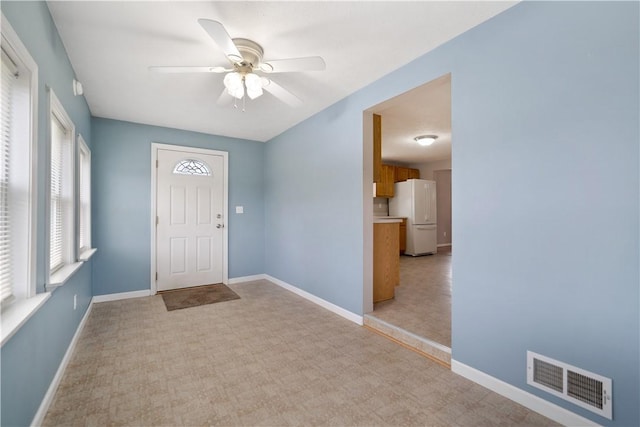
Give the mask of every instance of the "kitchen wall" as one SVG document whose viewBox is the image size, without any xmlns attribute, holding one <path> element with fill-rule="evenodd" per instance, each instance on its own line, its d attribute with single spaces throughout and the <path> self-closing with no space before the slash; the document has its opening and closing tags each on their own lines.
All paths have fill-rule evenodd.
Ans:
<svg viewBox="0 0 640 427">
<path fill-rule="evenodd" d="M 374 216 L 387 216 L 388 214 L 388 198 L 376 197 L 374 199 L 373 208 L 373 212 Z"/>
<path fill-rule="evenodd" d="M 93 151 L 93 230 L 95 243 L 99 250 L 94 257 L 93 290 L 94 295 L 99 295 L 150 289 L 151 173 L 151 142 L 162 143 L 227 151 L 229 155 L 229 215 L 228 222 L 229 262 L 229 278 L 240 277 L 264 273 L 264 188 L 263 183 L 264 143 L 100 118 L 94 118 L 92 122 L 94 146 Z M 236 214 L 234 206 L 244 206 L 244 214 Z"/>
<path fill-rule="evenodd" d="M 451 169 L 451 159 L 446 159 L 444 160 L 417 164 L 413 164 L 409 167 L 420 170 L 420 175 L 421 179 L 433 180 L 434 178 L 433 172 L 437 170 Z"/>
<path fill-rule="evenodd" d="M 635 2 L 522 2 L 315 115 L 267 143 L 265 155 L 266 199 L 265 206 L 266 272 L 355 313 L 363 313 L 364 269 L 369 255 L 362 250 L 368 228 L 363 219 L 372 212 L 371 182 L 372 176 L 362 143 L 364 110 L 447 73 L 452 72 L 452 112 L 454 140 L 452 158 L 454 240 L 452 318 L 452 357 L 459 367 L 465 365 L 603 425 L 627 426 L 640 424 L 637 403 L 640 399 L 639 287 L 639 192 L 639 4 Z M 532 350 L 613 379 L 614 420 L 608 420 L 526 384 L 526 350 Z"/>
<path fill-rule="evenodd" d="M 91 281 L 92 259 L 84 264 L 63 286 L 55 290 L 49 298 L 0 350 L 1 412 L 0 424 L 4 426 L 30 425 L 75 332 L 89 305 L 91 298 Z M 36 284 L 38 293 L 43 292 L 46 278 L 45 262 L 48 251 L 45 225 L 47 185 L 48 155 L 49 94 L 47 86 L 53 90 L 89 147 L 93 147 L 89 109 L 83 97 L 74 97 L 72 91 L 72 81 L 75 75 L 45 2 L 2 2 L 1 6 L 3 13 L 38 66 L 37 154 L 37 173 Z M 77 295 L 77 310 L 73 309 L 73 295 Z"/>
</svg>

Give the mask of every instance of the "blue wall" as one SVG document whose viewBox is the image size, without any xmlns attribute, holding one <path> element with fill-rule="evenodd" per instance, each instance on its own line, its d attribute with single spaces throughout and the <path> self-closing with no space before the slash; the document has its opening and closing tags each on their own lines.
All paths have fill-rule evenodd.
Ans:
<svg viewBox="0 0 640 427">
<path fill-rule="evenodd" d="M 2 2 L 2 9 L 40 67 L 38 171 L 46 171 L 46 84 L 52 87 L 92 149 L 94 168 L 94 257 L 32 317 L 2 349 L 2 425 L 26 425 L 32 420 L 92 295 L 149 289 L 150 143 L 158 142 L 230 151 L 230 206 L 245 205 L 245 215 L 229 215 L 229 277 L 237 277 L 265 272 L 356 313 L 362 313 L 363 209 L 362 111 L 446 73 L 452 72 L 454 257 L 453 262 L 453 359 L 608 426 L 639 425 L 639 282 L 640 239 L 639 220 L 639 6 L 637 2 L 526 2 L 514 7 L 334 105 L 265 144 L 103 119 L 91 120 L 83 98 L 70 95 L 73 72 L 44 2 Z M 614 418 L 611 422 L 525 385 L 525 350 L 532 350 L 614 379 Z M 43 290 L 45 246 L 44 229 L 45 175 L 38 173 L 38 290 Z M 78 294 L 80 309 L 72 311 L 72 295 Z"/>
<path fill-rule="evenodd" d="M 268 142 L 265 155 L 266 188 L 265 217 L 266 272 L 354 312 L 362 312 L 362 111 L 451 71 L 452 75 L 453 201 L 454 236 L 452 326 L 452 358 L 602 424 L 617 426 L 639 425 L 639 282 L 639 31 L 639 4 L 635 2 L 525 2 L 514 7 L 378 81 Z M 605 419 L 526 385 L 526 350 L 532 350 L 613 379 L 614 421 Z"/>
<path fill-rule="evenodd" d="M 92 122 L 93 144 L 92 156 L 93 168 L 93 239 L 98 251 L 94 257 L 93 282 L 93 295 L 100 295 L 149 289 L 150 281 L 151 250 L 150 246 L 151 186 L 151 143 L 162 143 L 220 150 L 229 152 L 229 278 L 260 274 L 264 273 L 264 192 L 263 185 L 264 143 L 99 118 L 94 118 Z M 244 214 L 235 214 L 235 205 L 244 206 Z"/>
<path fill-rule="evenodd" d="M 614 379 L 614 426 L 639 425 L 640 380 L 639 375 L 639 182 L 639 3 L 585 3 L 569 4 L 544 3 L 517 7 L 495 20 L 505 42 L 487 43 L 492 27 L 479 27 L 466 46 L 465 60 L 475 64 L 476 68 L 459 67 L 454 74 L 453 101 L 454 138 L 453 151 L 454 236 L 455 256 L 453 260 L 453 358 L 538 395 L 549 396 L 526 386 L 524 352 L 531 350 Z M 599 422 L 610 424 L 586 411 L 575 410 Z"/>
<path fill-rule="evenodd" d="M 88 261 L 62 288 L 56 289 L 45 304 L 1 349 L 1 422 L 3 426 L 28 425 L 32 420 L 53 378 L 73 336 L 91 300 L 91 261 Z M 36 283 L 38 292 L 43 292 L 46 277 L 45 266 L 46 249 L 45 226 L 46 175 L 48 168 L 47 148 L 48 144 L 47 124 L 49 119 L 47 86 L 51 87 L 87 143 L 91 148 L 90 112 L 83 97 L 74 97 L 72 93 L 72 81 L 74 73 L 45 3 L 41 2 L 2 2 L 2 11 L 39 67 L 37 178 L 37 266 Z M 73 295 L 77 295 L 78 307 L 73 311 Z"/>
<path fill-rule="evenodd" d="M 268 243 L 265 254 L 266 273 L 340 306 L 355 313 L 362 313 L 362 228 L 362 110 L 347 113 L 340 102 L 266 144 L 265 164 L 266 197 L 265 202 L 265 235 Z"/>
</svg>

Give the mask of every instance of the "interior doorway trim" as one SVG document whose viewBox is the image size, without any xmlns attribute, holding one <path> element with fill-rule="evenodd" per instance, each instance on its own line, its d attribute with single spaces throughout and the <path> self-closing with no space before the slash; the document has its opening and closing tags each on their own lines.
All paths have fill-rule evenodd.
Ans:
<svg viewBox="0 0 640 427">
<path fill-rule="evenodd" d="M 222 156 L 224 168 L 223 177 L 224 182 L 223 187 L 223 209 L 225 227 L 223 229 L 223 283 L 228 285 L 228 225 L 229 221 L 228 202 L 228 152 L 208 149 L 185 146 L 156 143 L 151 143 L 151 192 L 150 241 L 151 245 L 150 280 L 150 294 L 154 296 L 157 292 L 156 271 L 157 273 L 156 252 L 156 229 L 157 207 L 157 165 L 158 150 L 166 150 L 177 151 L 185 153 L 204 154 Z"/>
</svg>

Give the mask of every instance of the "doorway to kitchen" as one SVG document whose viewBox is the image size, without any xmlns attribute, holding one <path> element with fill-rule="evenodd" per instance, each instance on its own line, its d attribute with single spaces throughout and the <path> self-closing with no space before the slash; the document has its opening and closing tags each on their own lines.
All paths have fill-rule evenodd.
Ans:
<svg viewBox="0 0 640 427">
<path fill-rule="evenodd" d="M 394 190 L 401 188 L 397 185 L 409 179 L 435 181 L 437 210 L 436 247 L 427 255 L 414 256 L 398 253 L 398 276 L 393 297 L 364 306 L 372 310 L 365 314 L 365 325 L 446 364 L 451 361 L 452 226 L 451 211 L 451 75 L 448 74 L 373 107 L 365 112 L 365 116 L 373 115 L 371 132 L 364 131 L 365 140 L 373 144 L 374 196 L 372 205 L 373 223 L 399 216 L 393 206 L 399 204 Z M 407 250 L 406 234 L 411 232 L 411 218 L 400 217 L 399 248 Z M 433 137 L 427 145 L 420 144 L 420 135 Z M 374 230 L 374 248 L 377 243 Z M 381 252 L 376 247 L 376 255 Z M 373 259 L 374 267 L 378 259 Z M 381 173 L 374 169 L 380 168 Z"/>
</svg>

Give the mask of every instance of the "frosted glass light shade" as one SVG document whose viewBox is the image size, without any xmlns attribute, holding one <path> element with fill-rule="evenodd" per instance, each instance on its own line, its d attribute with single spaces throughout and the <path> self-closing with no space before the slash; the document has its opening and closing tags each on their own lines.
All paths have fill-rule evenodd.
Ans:
<svg viewBox="0 0 640 427">
<path fill-rule="evenodd" d="M 414 138 L 414 139 L 419 145 L 424 146 L 428 146 L 434 143 L 438 136 L 434 135 L 422 135 Z"/>
<path fill-rule="evenodd" d="M 236 72 L 232 72 L 227 74 L 224 79 L 223 82 L 228 91 L 229 94 L 235 98 L 240 99 L 244 96 L 244 92 L 243 81 L 242 75 Z"/>
<path fill-rule="evenodd" d="M 247 74 L 245 77 L 245 83 L 247 94 L 251 99 L 255 99 L 263 94 L 261 78 L 255 74 Z"/>
</svg>

